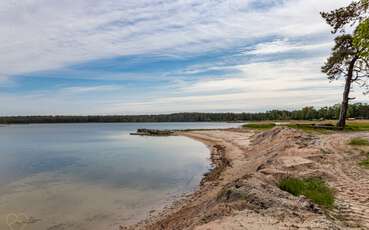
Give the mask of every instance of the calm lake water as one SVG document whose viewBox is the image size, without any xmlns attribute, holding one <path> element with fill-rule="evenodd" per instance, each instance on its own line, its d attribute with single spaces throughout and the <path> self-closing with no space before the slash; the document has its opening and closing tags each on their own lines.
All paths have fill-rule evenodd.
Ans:
<svg viewBox="0 0 369 230">
<path fill-rule="evenodd" d="M 209 170 L 209 151 L 205 145 L 185 137 L 151 137 L 129 136 L 138 128 L 171 129 L 236 127 L 241 124 L 221 123 L 111 123 L 100 124 L 90 123 L 88 124 L 41 124 L 0 126 L 0 229 L 49 230 L 102 230 L 119 229 L 119 224 L 132 223 L 147 216 L 150 210 L 161 208 L 183 193 L 193 191 L 198 185 L 204 173 Z"/>
</svg>

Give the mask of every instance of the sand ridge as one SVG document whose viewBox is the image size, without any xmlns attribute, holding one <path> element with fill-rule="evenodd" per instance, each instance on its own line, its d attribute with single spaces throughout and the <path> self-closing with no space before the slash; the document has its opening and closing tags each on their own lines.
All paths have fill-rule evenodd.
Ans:
<svg viewBox="0 0 369 230">
<path fill-rule="evenodd" d="M 369 133 L 340 133 L 325 135 L 317 135 L 307 134 L 294 129 L 278 127 L 271 130 L 259 133 L 239 129 L 181 132 L 176 134 L 189 137 L 201 141 L 210 147 L 214 170 L 205 176 L 198 191 L 182 200 L 165 209 L 159 214 L 136 225 L 127 227 L 121 227 L 121 229 L 196 229 L 200 230 L 215 229 L 350 229 L 369 229 L 369 172 L 358 165 L 358 161 L 364 157 L 365 149 L 354 148 L 347 145 L 348 140 L 355 136 L 369 137 Z M 287 176 L 300 177 L 322 177 L 331 187 L 335 188 L 336 204 L 332 210 L 326 210 L 322 209 L 304 197 L 295 197 L 279 189 L 276 185 L 280 179 Z"/>
</svg>

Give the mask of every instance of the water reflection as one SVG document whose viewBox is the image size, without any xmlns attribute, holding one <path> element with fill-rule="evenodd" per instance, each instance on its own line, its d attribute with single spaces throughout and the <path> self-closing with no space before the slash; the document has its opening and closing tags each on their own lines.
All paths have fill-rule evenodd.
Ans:
<svg viewBox="0 0 369 230">
<path fill-rule="evenodd" d="M 203 173 L 209 169 L 207 148 L 202 144 L 183 137 L 146 137 L 130 136 L 129 133 L 141 127 L 154 128 L 205 128 L 231 126 L 236 124 L 196 123 L 164 124 L 96 124 L 22 125 L 0 127 L 0 219 L 11 213 L 24 213 L 28 216 L 38 220 L 26 227 L 31 230 L 50 229 L 117 229 L 118 223 L 131 222 L 143 217 L 150 209 L 163 205 L 171 195 L 189 191 L 195 188 L 199 182 Z M 6 223 L 0 222 L 0 229 L 7 229 Z"/>
</svg>

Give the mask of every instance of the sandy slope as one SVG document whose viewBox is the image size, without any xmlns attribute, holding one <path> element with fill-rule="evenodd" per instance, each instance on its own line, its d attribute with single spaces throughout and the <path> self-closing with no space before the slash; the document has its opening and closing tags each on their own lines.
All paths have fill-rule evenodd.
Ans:
<svg viewBox="0 0 369 230">
<path fill-rule="evenodd" d="M 122 227 L 122 229 L 196 229 L 200 230 L 215 229 L 353 229 L 369 229 L 369 172 L 358 166 L 358 161 L 364 158 L 369 149 L 356 149 L 345 144 L 353 136 L 364 136 L 369 138 L 369 133 L 362 133 L 348 134 L 344 133 L 318 136 L 309 135 L 296 130 L 285 128 L 273 128 L 275 129 L 257 134 L 240 130 L 208 131 L 198 131 L 178 133 L 206 143 L 212 151 L 212 158 L 215 168 L 210 174 L 206 175 L 198 191 L 181 201 L 166 209 L 159 215 L 134 226 Z M 322 210 L 304 197 L 295 197 L 279 189 L 276 185 L 279 179 L 290 175 L 300 177 L 318 176 L 326 180 L 332 187 L 336 188 L 336 209 L 329 211 Z"/>
</svg>

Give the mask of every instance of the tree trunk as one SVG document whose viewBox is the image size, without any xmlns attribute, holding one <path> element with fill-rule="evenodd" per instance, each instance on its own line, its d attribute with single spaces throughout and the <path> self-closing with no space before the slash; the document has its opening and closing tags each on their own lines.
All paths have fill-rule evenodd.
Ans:
<svg viewBox="0 0 369 230">
<path fill-rule="evenodd" d="M 339 119 L 337 123 L 337 128 L 341 130 L 342 130 L 345 128 L 346 122 L 346 118 L 348 109 L 349 101 L 349 96 L 351 88 L 351 84 L 353 79 L 353 71 L 355 63 L 357 59 L 357 57 L 354 57 L 350 64 L 348 72 L 346 79 L 344 91 L 343 96 L 343 100 L 341 105 Z"/>
</svg>

